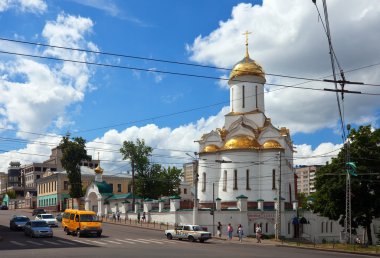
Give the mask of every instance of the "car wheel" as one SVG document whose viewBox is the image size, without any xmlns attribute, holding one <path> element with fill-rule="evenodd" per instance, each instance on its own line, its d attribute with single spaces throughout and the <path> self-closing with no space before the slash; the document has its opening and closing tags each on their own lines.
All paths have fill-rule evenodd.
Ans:
<svg viewBox="0 0 380 258">
<path fill-rule="evenodd" d="M 200 243 L 204 243 L 206 241 L 202 239 L 200 241 L 199 239 Z"/>
<path fill-rule="evenodd" d="M 181 241 L 182 239 L 183 238 L 179 238 L 177 239 Z"/>
<path fill-rule="evenodd" d="M 64 228 L 64 230 L 66 233 L 66 235 L 70 235 L 70 231 L 66 228 Z"/>
<path fill-rule="evenodd" d="M 188 239 L 190 242 L 195 242 L 195 240 L 193 236 L 189 236 Z"/>
<path fill-rule="evenodd" d="M 78 230 L 76 231 L 76 235 L 79 239 L 80 238 L 82 237 L 82 233 L 81 235 L 80 230 Z"/>
<path fill-rule="evenodd" d="M 97 237 L 101 237 L 101 234 L 103 234 L 99 232 L 98 234 L 97 232 Z"/>
<path fill-rule="evenodd" d="M 169 234 L 171 233 L 167 234 L 167 239 L 172 240 L 172 238 L 173 238 L 171 234 Z"/>
</svg>

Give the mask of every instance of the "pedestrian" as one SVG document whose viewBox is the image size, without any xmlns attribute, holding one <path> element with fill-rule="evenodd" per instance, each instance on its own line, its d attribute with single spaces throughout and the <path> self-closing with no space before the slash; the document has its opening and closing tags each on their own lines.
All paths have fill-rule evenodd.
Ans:
<svg viewBox="0 0 380 258">
<path fill-rule="evenodd" d="M 261 243 L 262 231 L 261 226 L 260 228 L 260 224 L 257 224 L 256 229 L 256 235 L 257 243 Z"/>
<path fill-rule="evenodd" d="M 138 212 L 137 216 L 137 220 L 139 224 L 140 222 L 140 212 Z"/>
<path fill-rule="evenodd" d="M 116 221 L 116 216 L 114 212 L 112 214 L 112 219 L 115 223 Z"/>
<path fill-rule="evenodd" d="M 237 234 L 240 242 L 242 242 L 242 239 L 244 234 L 243 229 L 241 224 L 238 225 Z"/>
<path fill-rule="evenodd" d="M 222 234 L 222 232 L 221 234 L 222 230 L 222 226 L 221 222 L 218 222 L 217 229 L 217 234 L 220 238 Z"/>
<path fill-rule="evenodd" d="M 120 214 L 121 216 L 120 211 L 117 211 L 117 215 L 116 213 L 118 222 L 120 222 Z"/>
<path fill-rule="evenodd" d="M 227 229 L 227 240 L 232 240 L 233 228 L 229 222 Z"/>
<path fill-rule="evenodd" d="M 142 216 L 142 220 L 144 223 L 146 219 L 146 215 L 145 212 L 143 212 Z"/>
</svg>

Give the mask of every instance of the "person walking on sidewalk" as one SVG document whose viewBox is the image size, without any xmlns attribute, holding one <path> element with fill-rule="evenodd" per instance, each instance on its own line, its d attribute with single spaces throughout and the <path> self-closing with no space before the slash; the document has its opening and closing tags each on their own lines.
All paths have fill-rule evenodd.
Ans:
<svg viewBox="0 0 380 258">
<path fill-rule="evenodd" d="M 120 222 L 120 214 L 121 216 L 120 211 L 117 211 L 116 215 L 117 217 L 118 222 Z"/>
<path fill-rule="evenodd" d="M 256 231 L 256 235 L 257 243 L 261 243 L 262 231 L 261 226 L 260 228 L 260 224 L 257 224 Z"/>
<path fill-rule="evenodd" d="M 222 233 L 221 234 L 222 230 L 222 226 L 221 222 L 218 222 L 217 229 L 217 233 L 218 237 L 221 237 Z"/>
<path fill-rule="evenodd" d="M 240 223 L 237 230 L 237 234 L 240 242 L 242 242 L 242 239 L 244 234 L 243 229 Z"/>
<path fill-rule="evenodd" d="M 227 240 L 232 240 L 233 228 L 229 222 L 227 229 Z"/>
</svg>

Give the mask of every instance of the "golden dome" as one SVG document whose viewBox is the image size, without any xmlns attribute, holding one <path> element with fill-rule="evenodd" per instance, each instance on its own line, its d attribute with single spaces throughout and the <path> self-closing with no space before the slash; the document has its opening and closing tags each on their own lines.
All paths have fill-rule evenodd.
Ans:
<svg viewBox="0 0 380 258">
<path fill-rule="evenodd" d="M 224 148 L 225 149 L 256 149 L 260 148 L 260 145 L 257 141 L 257 140 L 250 136 L 237 136 L 230 139 L 225 143 Z"/>
<path fill-rule="evenodd" d="M 260 77 L 264 79 L 265 81 L 265 73 L 263 69 L 258 63 L 246 56 L 246 57 L 235 65 L 232 70 L 230 74 L 230 78 L 228 79 L 232 80 L 237 77 L 247 75 L 251 75 Z"/>
<path fill-rule="evenodd" d="M 269 140 L 267 141 L 262 145 L 263 149 L 271 149 L 282 148 L 281 143 L 280 145 L 277 141 L 273 140 Z"/>
<path fill-rule="evenodd" d="M 94 170 L 96 174 L 102 174 L 104 170 L 100 167 L 100 164 L 98 164 L 98 165 Z"/>
<path fill-rule="evenodd" d="M 215 152 L 219 150 L 219 147 L 213 144 L 209 145 L 207 145 L 203 150 L 203 152 Z"/>
</svg>

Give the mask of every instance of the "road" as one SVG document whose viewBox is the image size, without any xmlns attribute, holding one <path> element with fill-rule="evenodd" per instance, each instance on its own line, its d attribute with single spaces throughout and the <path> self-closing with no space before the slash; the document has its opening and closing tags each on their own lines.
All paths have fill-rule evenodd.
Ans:
<svg viewBox="0 0 380 258">
<path fill-rule="evenodd" d="M 32 219 L 31 213 L 24 211 L 5 211 L 1 210 L 0 213 L 0 246 L 0 257 L 8 258 L 19 257 L 58 258 L 81 257 L 102 258 L 109 257 L 113 258 L 122 257 L 214 257 L 222 258 L 241 257 L 256 257 L 267 258 L 271 257 L 292 258 L 318 258 L 323 256 L 328 258 L 359 257 L 356 255 L 326 252 L 293 248 L 277 247 L 272 245 L 254 245 L 250 242 L 240 243 L 236 241 L 230 242 L 218 239 L 213 239 L 205 243 L 194 243 L 186 241 L 172 240 L 167 240 L 161 231 L 146 229 L 135 227 L 105 223 L 103 225 L 103 234 L 101 238 L 93 237 L 80 238 L 65 234 L 62 228 L 54 228 L 54 238 L 32 238 L 24 236 L 23 232 L 14 232 L 9 230 L 9 219 L 14 214 L 25 215 Z M 360 257 L 367 257 L 367 256 L 360 255 Z"/>
</svg>

